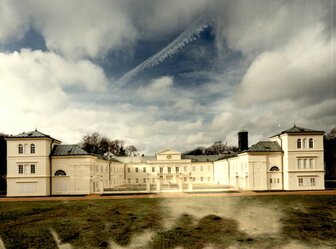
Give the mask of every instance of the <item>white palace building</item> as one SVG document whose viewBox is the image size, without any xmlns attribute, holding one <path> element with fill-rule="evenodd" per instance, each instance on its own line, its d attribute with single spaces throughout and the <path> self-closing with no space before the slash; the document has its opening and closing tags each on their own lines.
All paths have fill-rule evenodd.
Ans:
<svg viewBox="0 0 336 249">
<path fill-rule="evenodd" d="M 318 131 L 294 126 L 289 129 L 271 137 L 269 141 L 261 141 L 248 148 L 248 132 L 243 130 L 238 133 L 239 153 L 211 156 L 198 156 L 184 155 L 174 150 L 168 149 L 157 153 L 153 156 L 134 157 L 114 157 L 108 158 L 90 154 L 82 149 L 77 145 L 62 145 L 60 141 L 36 130 L 14 136 L 7 137 L 7 196 L 38 196 L 61 195 L 78 195 L 112 193 L 153 193 L 169 191 L 184 192 L 203 191 L 252 190 L 319 190 L 324 189 L 323 131 Z"/>
</svg>

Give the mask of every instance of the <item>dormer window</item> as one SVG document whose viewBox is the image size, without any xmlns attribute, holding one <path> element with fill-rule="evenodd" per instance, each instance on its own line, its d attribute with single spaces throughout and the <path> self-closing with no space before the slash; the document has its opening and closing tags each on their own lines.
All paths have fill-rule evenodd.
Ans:
<svg viewBox="0 0 336 249">
<path fill-rule="evenodd" d="M 35 145 L 33 144 L 30 145 L 30 150 L 31 154 L 35 154 Z"/>
<path fill-rule="evenodd" d="M 302 147 L 301 140 L 302 139 L 297 139 L 297 148 L 301 148 Z"/>
<path fill-rule="evenodd" d="M 311 137 L 309 140 L 309 148 L 313 148 L 314 142 L 313 144 L 313 139 Z"/>
<path fill-rule="evenodd" d="M 23 146 L 24 145 L 20 144 L 18 146 L 18 152 L 19 154 L 23 154 Z"/>
</svg>

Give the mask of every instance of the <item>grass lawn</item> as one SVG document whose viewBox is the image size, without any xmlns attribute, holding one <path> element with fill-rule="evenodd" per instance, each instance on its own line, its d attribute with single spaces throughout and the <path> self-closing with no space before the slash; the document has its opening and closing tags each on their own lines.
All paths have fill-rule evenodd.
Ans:
<svg viewBox="0 0 336 249">
<path fill-rule="evenodd" d="M 159 198 L 108 200 L 32 202 L 0 202 L 0 236 L 5 248 L 157 248 L 188 248 L 192 249 L 213 248 L 336 248 L 336 196 L 269 196 L 247 197 L 205 197 L 175 198 Z"/>
</svg>

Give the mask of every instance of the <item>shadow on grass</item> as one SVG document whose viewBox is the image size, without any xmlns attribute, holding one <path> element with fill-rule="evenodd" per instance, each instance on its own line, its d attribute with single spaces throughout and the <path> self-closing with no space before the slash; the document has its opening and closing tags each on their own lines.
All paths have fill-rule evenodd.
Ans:
<svg viewBox="0 0 336 249">
<path fill-rule="evenodd" d="M 74 248 L 111 248 L 111 240 L 118 246 L 135 248 L 139 246 L 132 240 L 137 236 L 150 231 L 151 236 L 145 238 L 143 248 L 159 249 L 168 248 L 202 249 L 210 245 L 214 248 L 282 248 L 294 240 L 305 243 L 309 249 L 313 245 L 319 245 L 323 243 L 328 246 L 336 244 L 336 200 L 332 197 L 280 197 L 225 199 L 222 205 L 226 205 L 231 199 L 235 208 L 246 207 L 250 208 L 255 207 L 272 208 L 277 207 L 276 212 L 281 212 L 281 229 L 275 234 L 260 234 L 252 235 L 243 231 L 235 217 L 229 218 L 219 214 L 202 215 L 197 218 L 187 213 L 179 214 L 172 227 L 164 228 L 164 219 L 167 215 L 167 210 L 162 207 L 164 199 L 97 200 L 89 201 L 49 202 L 30 202 L 0 203 L 0 235 L 7 249 L 16 248 L 58 248 L 55 240 L 50 232 L 52 228 L 63 244 L 69 244 Z M 205 198 L 208 203 L 219 200 L 215 198 Z M 186 206 L 182 199 L 177 199 L 181 206 Z M 263 213 L 257 214 L 263 220 Z M 195 203 L 200 201 L 199 197 Z"/>
<path fill-rule="evenodd" d="M 287 239 L 297 240 L 307 244 L 314 245 L 320 245 L 322 241 L 326 244 L 334 244 L 336 247 L 336 216 L 332 214 L 331 209 L 335 211 L 335 206 L 331 206 L 329 207 L 308 207 L 304 210 L 293 208 L 288 209 L 284 216 L 282 220 L 281 220 L 283 224 L 282 229 L 282 236 Z"/>
<path fill-rule="evenodd" d="M 56 248 L 56 244 L 49 230 L 53 229 L 58 235 L 62 243 L 69 243 L 75 248 L 108 248 L 110 239 L 115 241 L 120 245 L 125 246 L 129 244 L 132 236 L 136 233 L 140 233 L 147 229 L 157 230 L 160 226 L 160 210 L 158 206 L 159 199 L 143 199 L 139 200 L 87 201 L 61 203 L 52 202 L 10 203 L 0 203 L 0 235 L 7 249 L 14 248 Z M 6 212 L 5 210 L 9 207 L 15 205 L 14 210 Z"/>
<path fill-rule="evenodd" d="M 215 215 L 209 215 L 202 218 L 198 221 L 188 214 L 183 214 L 178 220 L 176 225 L 172 228 L 168 230 L 159 232 L 156 234 L 150 247 L 153 248 L 174 248 L 178 247 L 198 249 L 204 248 L 208 244 L 216 244 L 218 248 L 225 248 L 234 242 L 240 240 L 245 241 L 252 241 L 252 238 L 247 237 L 247 235 L 239 231 L 237 222 L 235 220 L 223 218 Z"/>
</svg>

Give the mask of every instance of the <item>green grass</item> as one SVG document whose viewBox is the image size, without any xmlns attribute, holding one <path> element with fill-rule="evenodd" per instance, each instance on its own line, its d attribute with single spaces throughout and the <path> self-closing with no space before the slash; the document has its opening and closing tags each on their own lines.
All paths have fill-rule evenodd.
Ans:
<svg viewBox="0 0 336 249">
<path fill-rule="evenodd" d="M 336 247 L 336 198 L 332 196 L 266 196 L 262 197 L 196 197 L 160 199 L 159 198 L 111 200 L 74 201 L 30 202 L 0 202 L 0 235 L 7 249 L 12 248 L 58 248 L 50 230 L 55 230 L 63 243 L 69 243 L 74 248 L 111 248 L 111 242 L 124 247 L 137 245 L 141 248 L 185 248 L 200 249 L 210 245 L 214 248 L 227 248 L 231 246 L 238 248 L 279 248 L 295 241 L 307 247 L 315 248 L 321 245 L 332 248 Z M 134 242 L 133 239 L 147 233 L 151 234 L 149 238 L 142 238 L 142 242 Z M 252 230 L 245 229 L 245 220 L 248 226 L 252 225 Z M 277 224 L 270 224 L 264 220 L 268 220 Z M 257 232 L 251 233 L 254 228 Z"/>
</svg>

